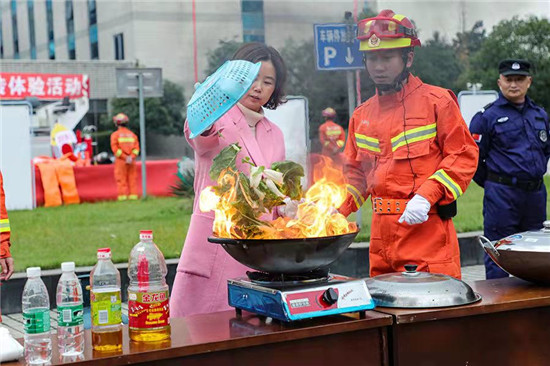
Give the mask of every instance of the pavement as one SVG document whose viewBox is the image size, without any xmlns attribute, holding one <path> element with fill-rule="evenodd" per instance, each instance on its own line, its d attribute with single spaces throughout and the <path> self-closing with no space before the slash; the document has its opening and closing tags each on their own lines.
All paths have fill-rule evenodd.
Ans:
<svg viewBox="0 0 550 366">
<path fill-rule="evenodd" d="M 2 325 L 6 327 L 15 338 L 22 338 L 23 336 L 24 328 L 23 317 L 21 313 L 16 313 L 14 314 L 2 315 Z M 476 281 L 485 279 L 485 270 L 484 265 L 475 265 L 471 266 L 462 267 L 462 280 L 469 284 Z M 57 333 L 57 310 L 50 310 L 50 314 L 52 333 Z M 128 309 L 127 303 L 122 303 L 122 309 L 123 319 L 127 319 Z M 85 321 L 85 327 L 88 322 Z M 90 313 L 88 312 L 85 316 Z"/>
</svg>

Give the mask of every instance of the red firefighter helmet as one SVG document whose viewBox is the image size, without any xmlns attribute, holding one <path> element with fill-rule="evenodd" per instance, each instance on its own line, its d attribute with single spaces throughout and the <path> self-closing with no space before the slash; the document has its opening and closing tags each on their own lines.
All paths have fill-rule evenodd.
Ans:
<svg viewBox="0 0 550 366">
<path fill-rule="evenodd" d="M 336 116 L 336 112 L 333 108 L 329 107 L 327 108 L 325 108 L 322 112 L 322 116 L 324 117 L 331 118 L 335 118 Z"/>
<path fill-rule="evenodd" d="M 128 123 L 129 119 L 127 115 L 123 113 L 119 113 L 113 117 L 113 121 L 116 125 L 120 125 Z"/>
<path fill-rule="evenodd" d="M 414 24 L 405 16 L 400 14 L 396 14 L 391 10 L 386 9 L 381 11 L 376 17 L 364 19 L 358 22 L 357 39 L 360 40 L 360 51 L 375 51 L 379 50 L 407 48 L 421 45 L 420 41 L 417 36 L 416 30 Z"/>
</svg>

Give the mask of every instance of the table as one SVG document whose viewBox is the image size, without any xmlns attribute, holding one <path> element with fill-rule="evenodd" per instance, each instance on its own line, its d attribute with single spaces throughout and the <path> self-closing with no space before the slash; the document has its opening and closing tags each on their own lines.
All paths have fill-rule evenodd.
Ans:
<svg viewBox="0 0 550 366">
<path fill-rule="evenodd" d="M 109 200 L 116 200 L 118 195 L 114 175 L 114 164 L 108 164 L 104 165 L 99 165 L 83 167 L 73 167 L 77 189 L 80 197 L 81 202 L 91 202 Z M 146 161 L 147 179 L 147 194 L 153 196 L 167 196 L 172 195 L 170 187 L 176 185 L 177 181 L 177 159 Z M 44 205 L 44 194 L 41 177 L 39 168 L 35 167 L 36 205 L 40 206 Z M 138 185 L 138 193 L 141 197 L 142 192 L 141 171 L 141 162 L 137 161 L 136 165 Z"/>
<path fill-rule="evenodd" d="M 226 365 L 252 366 L 313 365 L 388 365 L 386 328 L 392 323 L 392 316 L 371 311 L 367 311 L 365 319 L 357 319 L 346 316 L 332 316 L 291 323 L 274 322 L 266 323 L 264 318 L 244 312 L 242 317 L 237 316 L 234 310 L 216 313 L 197 315 L 184 318 L 171 319 L 172 329 L 172 336 L 170 341 L 149 344 L 129 342 L 126 326 L 123 332 L 123 350 L 118 354 L 99 354 L 92 351 L 90 331 L 86 331 L 85 337 L 86 341 L 83 359 L 75 361 L 74 365 L 112 366 L 117 365 L 173 365 L 178 362 L 187 366 Z M 59 359 L 56 339 L 53 335 L 53 350 L 52 365 L 64 364 Z M 24 365 L 24 360 L 5 364 L 7 366 Z"/>
<path fill-rule="evenodd" d="M 394 317 L 394 323 L 389 331 L 390 343 L 390 364 L 398 366 L 419 366 L 488 365 L 511 366 L 524 365 L 535 366 L 550 365 L 550 287 L 543 287 L 515 278 L 502 278 L 502 279 L 478 281 L 473 283 L 472 288 L 482 296 L 482 300 L 474 304 L 458 307 L 435 309 L 402 309 L 376 308 L 377 311 Z"/>
</svg>

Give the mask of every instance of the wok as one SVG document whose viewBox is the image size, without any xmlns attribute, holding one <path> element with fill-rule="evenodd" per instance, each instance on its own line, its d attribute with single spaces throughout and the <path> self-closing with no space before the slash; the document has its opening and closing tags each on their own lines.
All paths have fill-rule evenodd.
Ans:
<svg viewBox="0 0 550 366">
<path fill-rule="evenodd" d="M 342 235 L 325 237 L 290 239 L 238 239 L 211 237 L 207 240 L 212 243 L 219 244 L 236 260 L 242 264 L 259 271 L 273 273 L 296 274 L 308 272 L 326 268 L 337 259 L 349 246 L 357 235 L 359 231 Z"/>
<path fill-rule="evenodd" d="M 480 244 L 493 261 L 504 270 L 512 275 L 525 280 L 536 283 L 550 285 L 550 221 L 545 221 L 543 229 L 536 231 L 531 231 L 515 234 L 494 242 L 482 236 L 479 237 Z"/>
</svg>

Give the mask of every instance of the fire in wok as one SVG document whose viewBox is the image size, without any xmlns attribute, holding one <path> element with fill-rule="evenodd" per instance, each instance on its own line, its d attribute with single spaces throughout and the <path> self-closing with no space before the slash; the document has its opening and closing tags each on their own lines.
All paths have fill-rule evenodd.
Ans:
<svg viewBox="0 0 550 366">
<path fill-rule="evenodd" d="M 249 267 L 259 271 L 273 273 L 298 274 L 327 268 L 332 263 L 348 248 L 358 233 L 358 231 L 347 234 L 314 238 L 276 239 L 238 239 L 210 237 L 208 242 L 220 244 L 237 261 Z"/>
</svg>

